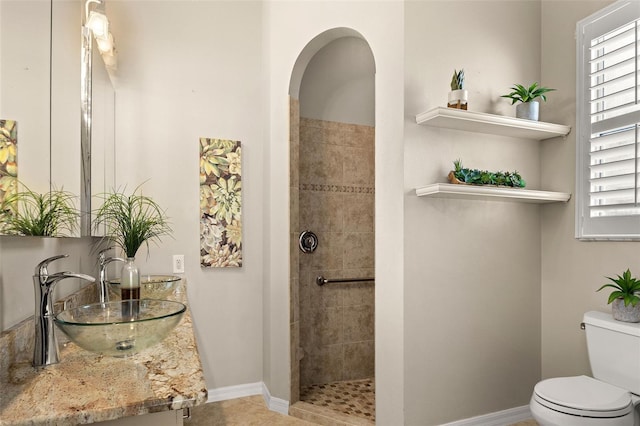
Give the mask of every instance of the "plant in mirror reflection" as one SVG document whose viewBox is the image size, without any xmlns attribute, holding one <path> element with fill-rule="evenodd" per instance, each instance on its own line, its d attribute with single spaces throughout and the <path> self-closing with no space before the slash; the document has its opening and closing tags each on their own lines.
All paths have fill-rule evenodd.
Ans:
<svg viewBox="0 0 640 426">
<path fill-rule="evenodd" d="M 78 228 L 79 213 L 75 206 L 74 200 L 78 197 L 71 193 L 63 190 L 53 189 L 43 194 L 38 193 L 21 184 L 26 189 L 22 191 L 7 195 L 0 204 L 0 231 L 5 234 L 13 235 L 59 237 L 72 236 Z"/>
</svg>

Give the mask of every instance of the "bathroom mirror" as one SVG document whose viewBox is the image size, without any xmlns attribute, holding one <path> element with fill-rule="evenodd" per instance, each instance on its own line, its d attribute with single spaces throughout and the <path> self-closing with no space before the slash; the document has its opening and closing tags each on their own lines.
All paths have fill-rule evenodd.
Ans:
<svg viewBox="0 0 640 426">
<path fill-rule="evenodd" d="M 83 96 L 82 100 L 83 110 L 81 126 L 82 168 L 81 196 L 83 211 L 90 212 L 81 218 L 81 234 L 85 236 L 92 235 L 102 237 L 102 233 L 93 229 L 91 212 L 98 208 L 99 197 L 92 197 L 92 195 L 105 193 L 115 188 L 115 90 L 103 59 L 99 52 L 95 39 L 86 30 L 83 36 L 83 68 Z"/>
<path fill-rule="evenodd" d="M 52 34 L 52 3 L 48 0 L 21 1 L 11 0 L 2 0 L 0 4 L 0 120 L 9 120 L 17 122 L 17 157 L 5 158 L 7 151 L 1 157 L 4 186 L 9 185 L 8 178 L 15 174 L 15 164 L 9 167 L 8 162 L 17 163 L 17 178 L 34 191 L 44 193 L 50 189 L 51 119 L 50 110 L 51 96 L 51 71 L 50 67 Z M 8 145 L 6 141 L 1 149 L 8 150 Z M 10 183 L 16 185 L 15 179 Z"/>
<path fill-rule="evenodd" d="M 113 157 L 115 142 L 113 133 L 114 113 L 114 91 L 100 55 L 93 55 L 92 74 L 82 76 L 82 17 L 84 13 L 84 2 L 79 0 L 0 0 L 0 120 L 16 120 L 17 127 L 17 179 L 35 192 L 45 193 L 54 188 L 68 191 L 76 195 L 76 206 L 82 210 L 93 193 L 100 193 L 113 186 L 115 165 Z M 91 137 L 97 146 L 92 154 L 90 141 L 85 152 L 81 152 L 81 133 L 83 129 L 81 121 L 82 83 L 95 78 L 94 88 L 98 93 L 94 95 L 99 104 L 87 119 L 96 123 L 91 131 Z M 82 177 L 82 158 L 87 158 L 90 166 L 87 170 L 94 171 Z M 78 227 L 77 236 L 90 235 L 90 226 Z M 0 162 L 4 159 L 4 154 L 0 153 Z M 0 175 L 4 167 L 0 164 Z"/>
</svg>

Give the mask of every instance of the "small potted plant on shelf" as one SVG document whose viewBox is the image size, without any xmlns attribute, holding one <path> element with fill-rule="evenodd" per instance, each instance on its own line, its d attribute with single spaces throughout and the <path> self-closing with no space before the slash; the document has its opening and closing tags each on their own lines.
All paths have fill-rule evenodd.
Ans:
<svg viewBox="0 0 640 426">
<path fill-rule="evenodd" d="M 633 276 L 628 268 L 621 276 L 619 275 L 615 278 L 607 277 L 612 283 L 605 284 L 596 291 L 599 291 L 605 288 L 612 288 L 615 290 L 609 295 L 608 304 L 612 304 L 612 310 L 613 318 L 620 321 L 636 323 L 640 321 L 640 282 Z"/>
<path fill-rule="evenodd" d="M 48 192 L 41 194 L 30 189 L 24 185 L 25 190 L 7 195 L 0 204 L 0 233 L 11 235 L 57 237 L 72 236 L 77 229 L 78 225 L 79 213 L 74 204 L 75 194 L 62 190 L 52 189 Z"/>
<path fill-rule="evenodd" d="M 460 160 L 454 162 L 454 170 L 449 172 L 448 177 L 449 182 L 455 184 L 486 185 L 504 186 L 508 187 L 521 188 L 525 187 L 526 183 L 517 171 L 511 172 L 501 172 L 503 171 L 492 172 L 485 170 L 464 168 Z"/>
<path fill-rule="evenodd" d="M 464 89 L 465 77 L 464 70 L 462 69 L 459 71 L 454 70 L 450 85 L 451 89 L 448 96 L 448 102 L 447 107 L 452 108 L 467 110 L 468 94 L 467 90 Z"/>
<path fill-rule="evenodd" d="M 537 81 L 528 87 L 518 84 L 511 87 L 512 93 L 500 96 L 512 100 L 512 105 L 518 102 L 522 102 L 516 106 L 516 117 L 536 121 L 538 121 L 539 113 L 539 102 L 535 100 L 539 98 L 546 102 L 546 93 L 557 90 L 540 86 L 539 87 Z"/>
</svg>

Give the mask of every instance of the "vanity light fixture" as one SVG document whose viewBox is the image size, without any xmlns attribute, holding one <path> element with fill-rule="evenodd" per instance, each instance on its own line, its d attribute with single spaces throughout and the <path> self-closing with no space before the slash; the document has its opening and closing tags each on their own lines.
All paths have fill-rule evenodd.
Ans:
<svg viewBox="0 0 640 426">
<path fill-rule="evenodd" d="M 99 50 L 108 68 L 117 69 L 117 61 L 115 51 L 115 44 L 114 39 L 109 29 L 109 22 L 105 12 L 105 0 L 86 0 L 85 5 L 85 27 L 88 28 L 95 39 Z M 93 10 L 89 10 L 92 3 L 96 4 Z"/>
<path fill-rule="evenodd" d="M 105 13 L 104 2 L 103 0 L 86 0 L 85 5 L 85 26 L 90 28 L 95 37 L 104 37 L 108 35 L 109 31 L 109 23 Z M 90 6 L 93 3 L 97 4 L 92 11 L 89 10 Z"/>
<path fill-rule="evenodd" d="M 101 53 L 109 53 L 113 50 L 114 46 L 114 44 L 113 37 L 111 33 L 108 33 L 107 37 L 96 37 L 97 46 Z"/>
</svg>

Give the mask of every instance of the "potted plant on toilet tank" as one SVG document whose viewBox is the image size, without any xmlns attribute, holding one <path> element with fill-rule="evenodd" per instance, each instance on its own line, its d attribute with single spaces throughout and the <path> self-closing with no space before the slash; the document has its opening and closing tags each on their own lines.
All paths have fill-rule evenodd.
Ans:
<svg viewBox="0 0 640 426">
<path fill-rule="evenodd" d="M 511 87 L 512 93 L 500 96 L 512 100 L 512 105 L 519 101 L 521 103 L 516 106 L 516 118 L 520 118 L 538 121 L 539 113 L 539 102 L 535 99 L 539 98 L 546 102 L 546 93 L 557 90 L 540 86 L 536 82 L 528 87 L 518 84 Z"/>
<path fill-rule="evenodd" d="M 613 318 L 620 321 L 637 323 L 635 322 L 640 322 L 640 282 L 633 276 L 628 268 L 621 276 L 619 274 L 616 278 L 606 277 L 613 283 L 608 283 L 599 288 L 597 291 L 607 288 L 614 288 L 608 299 L 608 304 L 612 304 L 612 310 Z"/>
</svg>

